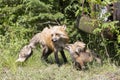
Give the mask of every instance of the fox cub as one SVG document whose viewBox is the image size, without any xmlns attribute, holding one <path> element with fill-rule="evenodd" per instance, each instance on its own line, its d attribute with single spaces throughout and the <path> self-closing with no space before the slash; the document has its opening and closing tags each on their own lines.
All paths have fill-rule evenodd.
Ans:
<svg viewBox="0 0 120 80">
<path fill-rule="evenodd" d="M 98 63 L 101 63 L 101 60 L 96 53 L 93 53 L 95 52 L 89 49 L 86 49 L 86 44 L 82 42 L 78 41 L 73 44 L 67 44 L 65 48 L 65 49 L 69 51 L 70 54 L 73 61 L 75 67 L 76 66 L 78 68 L 84 69 L 85 67 L 85 63 L 90 62 L 92 62 L 94 58 L 95 59 L 96 59 Z"/>
</svg>

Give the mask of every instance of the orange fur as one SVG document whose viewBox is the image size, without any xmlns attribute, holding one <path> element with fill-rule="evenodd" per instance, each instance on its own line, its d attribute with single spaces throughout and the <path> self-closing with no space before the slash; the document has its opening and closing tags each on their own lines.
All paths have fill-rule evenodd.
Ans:
<svg viewBox="0 0 120 80">
<path fill-rule="evenodd" d="M 63 50 L 65 44 L 68 43 L 69 38 L 66 32 L 64 27 L 62 26 L 54 26 L 50 28 L 47 28 L 47 27 L 43 29 L 43 32 L 42 30 L 39 34 L 38 32 L 35 36 L 34 35 L 30 41 L 31 42 L 27 45 L 25 46 L 28 46 L 28 48 L 23 48 L 20 52 L 19 55 L 19 59 L 16 61 L 20 62 L 18 61 L 23 62 L 27 59 L 27 56 L 22 57 L 21 55 L 26 55 L 28 51 L 27 51 L 29 47 L 30 48 L 31 51 L 34 47 L 35 49 L 36 44 L 40 43 L 42 47 L 42 56 L 40 56 L 44 59 L 48 59 L 47 58 L 53 51 L 55 54 L 56 62 L 60 63 L 59 62 L 57 57 L 56 59 L 56 57 L 58 53 L 57 54 L 56 50 L 61 52 L 62 56 L 64 59 L 65 62 L 66 60 L 66 58 L 64 54 Z M 52 36 L 50 35 L 54 34 L 57 33 L 58 33 L 63 36 L 57 36 L 60 38 L 58 39 L 62 39 L 62 41 L 60 40 L 60 43 L 57 43 L 57 45 L 53 43 L 55 42 L 52 41 Z M 23 57 L 24 59 L 25 60 L 22 59 Z M 20 61 L 21 58 L 22 61 Z M 64 44 L 64 45 L 60 45 L 63 44 Z"/>
<path fill-rule="evenodd" d="M 69 51 L 74 63 L 77 64 L 75 63 L 79 64 L 76 66 L 82 69 L 86 68 L 85 67 L 84 65 L 86 64 L 84 63 L 91 62 L 94 60 L 92 59 L 96 59 L 98 63 L 101 63 L 101 59 L 92 51 L 88 49 L 84 49 L 85 47 L 85 43 L 81 42 L 77 41 L 79 42 L 75 42 L 74 44 L 67 44 L 66 49 Z M 81 50 L 76 50 L 79 49 Z"/>
</svg>

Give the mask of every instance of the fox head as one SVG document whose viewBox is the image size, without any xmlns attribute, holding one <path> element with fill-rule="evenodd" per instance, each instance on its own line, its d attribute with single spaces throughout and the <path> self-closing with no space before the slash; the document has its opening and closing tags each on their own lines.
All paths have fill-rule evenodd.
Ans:
<svg viewBox="0 0 120 80">
<path fill-rule="evenodd" d="M 76 46 L 73 44 L 67 44 L 65 47 L 66 51 L 67 49 L 71 55 L 77 54 L 78 56 L 79 54 L 81 51 L 80 52 L 81 48 L 77 46 Z"/>
<path fill-rule="evenodd" d="M 77 41 L 73 44 L 66 44 L 65 50 L 66 49 L 67 50 L 71 53 L 79 53 L 85 50 L 85 46 L 86 44 L 82 42 L 78 41 Z"/>
<path fill-rule="evenodd" d="M 55 43 L 59 43 L 59 45 L 62 41 L 62 43 L 66 43 L 68 40 L 69 39 L 67 34 L 66 31 L 66 26 L 64 25 L 60 26 L 53 26 L 51 30 L 51 38 L 54 44 Z"/>
<path fill-rule="evenodd" d="M 75 53 L 75 46 L 72 44 L 66 44 L 65 49 L 69 51 L 70 53 L 71 54 Z"/>
<path fill-rule="evenodd" d="M 76 48 L 76 52 L 79 52 L 77 53 L 84 51 L 85 51 L 86 47 L 86 44 L 85 43 L 80 41 L 76 41 L 74 44 L 74 45 Z"/>
</svg>

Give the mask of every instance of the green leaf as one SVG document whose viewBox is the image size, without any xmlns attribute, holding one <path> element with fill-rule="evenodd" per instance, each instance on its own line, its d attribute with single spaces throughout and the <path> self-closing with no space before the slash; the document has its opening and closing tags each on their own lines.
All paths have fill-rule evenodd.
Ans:
<svg viewBox="0 0 120 80">
<path fill-rule="evenodd" d="M 118 35 L 117 40 L 120 45 L 120 35 Z"/>
</svg>

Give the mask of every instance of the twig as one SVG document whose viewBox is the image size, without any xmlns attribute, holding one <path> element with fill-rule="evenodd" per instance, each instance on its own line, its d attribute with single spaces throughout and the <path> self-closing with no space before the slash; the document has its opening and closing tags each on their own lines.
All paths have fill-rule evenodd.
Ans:
<svg viewBox="0 0 120 80">
<path fill-rule="evenodd" d="M 109 58 L 109 56 L 107 48 L 105 44 L 103 44 L 105 49 L 106 56 Z M 103 33 L 101 33 L 101 35 L 103 42 L 105 41 Z"/>
</svg>

